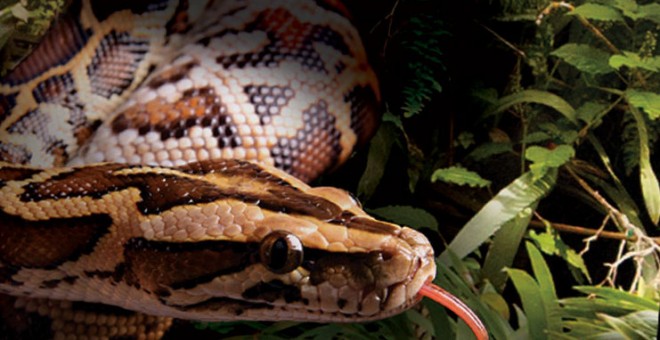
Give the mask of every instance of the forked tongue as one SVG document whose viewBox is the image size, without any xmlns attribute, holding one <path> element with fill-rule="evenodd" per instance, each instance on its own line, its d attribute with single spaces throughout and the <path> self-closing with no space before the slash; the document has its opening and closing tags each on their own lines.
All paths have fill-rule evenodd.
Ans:
<svg viewBox="0 0 660 340">
<path fill-rule="evenodd" d="M 418 294 L 419 294 L 433 300 L 452 311 L 461 319 L 465 322 L 472 331 L 478 340 L 488 340 L 488 333 L 485 327 L 481 321 L 471 309 L 459 299 L 440 287 L 432 283 L 428 282 L 422 286 Z"/>
</svg>

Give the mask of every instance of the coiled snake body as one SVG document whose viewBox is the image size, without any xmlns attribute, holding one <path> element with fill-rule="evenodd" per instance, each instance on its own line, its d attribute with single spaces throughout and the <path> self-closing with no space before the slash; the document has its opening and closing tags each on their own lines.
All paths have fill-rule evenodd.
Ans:
<svg viewBox="0 0 660 340">
<path fill-rule="evenodd" d="M 35 51 L 4 79 L 0 87 L 0 235 L 0 292 L 4 293 L 0 315 L 27 330 L 49 317 L 48 334 L 55 337 L 71 334 L 106 337 L 136 335 L 159 338 L 170 317 L 199 320 L 256 320 L 364 321 L 389 316 L 417 303 L 419 288 L 435 276 L 434 251 L 419 232 L 369 218 L 346 192 L 332 188 L 311 188 L 303 183 L 347 159 L 356 144 L 366 141 L 375 126 L 379 91 L 359 38 L 342 6 L 331 1 L 247 1 L 212 2 L 134 1 L 74 3 Z"/>
</svg>

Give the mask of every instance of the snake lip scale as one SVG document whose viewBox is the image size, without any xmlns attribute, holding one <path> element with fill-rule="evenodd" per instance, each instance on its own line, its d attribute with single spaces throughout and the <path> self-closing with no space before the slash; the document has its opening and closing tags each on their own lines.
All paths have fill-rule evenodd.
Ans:
<svg viewBox="0 0 660 340">
<path fill-rule="evenodd" d="M 330 187 L 311 187 L 305 183 L 344 162 L 358 145 L 366 143 L 377 125 L 380 91 L 359 36 L 342 4 L 332 0 L 248 1 L 121 1 L 113 3 L 74 0 L 67 13 L 51 29 L 31 54 L 0 82 L 0 294 L 0 330 L 9 337 L 160 338 L 175 318 L 209 321 L 234 320 L 296 320 L 320 322 L 353 322 L 380 319 L 405 310 L 421 300 L 420 289 L 435 278 L 434 254 L 428 240 L 418 231 L 371 218 L 348 192 Z"/>
</svg>

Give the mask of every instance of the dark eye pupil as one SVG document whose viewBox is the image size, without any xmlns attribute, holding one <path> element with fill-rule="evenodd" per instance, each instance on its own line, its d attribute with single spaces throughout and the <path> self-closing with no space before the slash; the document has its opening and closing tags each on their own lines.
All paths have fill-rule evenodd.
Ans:
<svg viewBox="0 0 660 340">
<path fill-rule="evenodd" d="M 276 269 L 282 269 L 286 264 L 288 256 L 288 248 L 286 240 L 282 238 L 278 238 L 273 244 L 271 250 L 269 267 Z"/>
<path fill-rule="evenodd" d="M 261 262 L 264 265 L 271 271 L 278 274 L 283 274 L 293 271 L 301 265 L 303 261 L 303 246 L 300 240 L 294 235 L 285 231 L 273 231 L 264 238 L 261 242 L 259 254 Z"/>
</svg>

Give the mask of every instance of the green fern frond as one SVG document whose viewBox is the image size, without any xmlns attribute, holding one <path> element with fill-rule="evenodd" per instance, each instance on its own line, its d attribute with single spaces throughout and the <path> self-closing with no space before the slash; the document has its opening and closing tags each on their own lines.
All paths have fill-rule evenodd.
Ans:
<svg viewBox="0 0 660 340">
<path fill-rule="evenodd" d="M 402 46 L 406 51 L 406 65 L 410 78 L 406 81 L 402 91 L 403 101 L 401 108 L 405 117 L 410 117 L 420 113 L 433 95 L 442 91 L 442 86 L 438 80 L 440 71 L 446 70 L 442 61 L 443 54 L 440 48 L 440 42 L 442 37 L 449 33 L 443 29 L 443 22 L 432 14 L 420 14 L 411 18 L 408 26 L 403 34 Z"/>
</svg>

